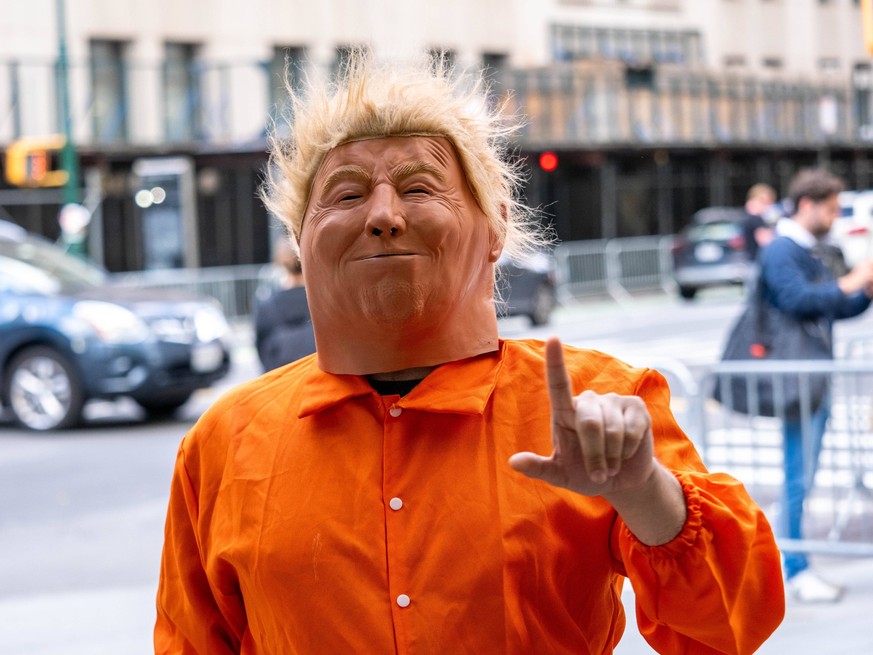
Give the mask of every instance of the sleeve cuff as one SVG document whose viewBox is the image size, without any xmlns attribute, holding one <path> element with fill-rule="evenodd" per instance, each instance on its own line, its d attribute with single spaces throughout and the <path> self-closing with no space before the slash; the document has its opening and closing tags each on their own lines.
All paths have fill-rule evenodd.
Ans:
<svg viewBox="0 0 873 655">
<path fill-rule="evenodd" d="M 638 539 L 623 522 L 620 529 L 620 540 L 632 550 L 638 551 L 648 557 L 669 559 L 678 557 L 694 547 L 703 526 L 700 492 L 696 486 L 684 479 L 683 474 L 673 471 L 682 488 L 686 506 L 686 520 L 679 534 L 667 543 L 654 546 L 645 544 Z"/>
</svg>

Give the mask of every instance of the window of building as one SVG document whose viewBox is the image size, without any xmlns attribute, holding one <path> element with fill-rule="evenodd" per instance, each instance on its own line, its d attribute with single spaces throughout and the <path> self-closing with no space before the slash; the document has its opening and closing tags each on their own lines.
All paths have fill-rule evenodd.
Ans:
<svg viewBox="0 0 873 655">
<path fill-rule="evenodd" d="M 368 51 L 368 47 L 366 46 L 341 45 L 336 47 L 332 73 L 334 78 L 338 77 L 339 73 L 348 65 L 351 55 L 356 49 L 364 52 Z"/>
<path fill-rule="evenodd" d="M 569 25 L 551 25 L 550 32 L 553 54 L 555 61 L 567 61 L 591 58 L 596 56 L 613 59 L 618 59 L 634 64 L 643 64 L 653 62 L 676 63 L 694 66 L 700 64 L 702 59 L 701 35 L 694 31 L 652 30 L 617 28 L 603 28 Z"/>
<path fill-rule="evenodd" d="M 286 88 L 286 81 L 294 91 L 299 91 L 302 86 L 306 52 L 303 47 L 295 46 L 278 46 L 273 48 L 273 55 L 270 64 L 270 104 L 274 116 L 281 116 L 288 107 L 288 92 Z"/>
<path fill-rule="evenodd" d="M 747 61 L 745 55 L 733 54 L 731 55 L 726 55 L 724 58 L 724 66 L 727 68 L 737 68 L 746 67 Z"/>
<path fill-rule="evenodd" d="M 201 85 L 201 71 L 196 59 L 198 45 L 187 43 L 167 42 L 165 46 L 165 56 L 163 72 L 164 78 L 164 114 L 165 136 L 168 141 L 184 141 L 197 139 L 203 137 Z"/>
<path fill-rule="evenodd" d="M 126 141 L 128 137 L 128 121 L 127 82 L 125 60 L 126 41 L 92 40 L 90 44 L 90 67 L 91 83 L 93 91 L 92 122 L 94 137 L 97 142 L 107 142 Z"/>
<path fill-rule="evenodd" d="M 433 69 L 435 70 L 442 64 L 446 69 L 451 70 L 456 65 L 457 55 L 455 51 L 451 49 L 435 48 L 428 49 L 428 56 L 431 61 Z"/>
<path fill-rule="evenodd" d="M 502 53 L 485 52 L 482 56 L 482 64 L 483 76 L 488 86 L 488 96 L 489 104 L 493 104 L 502 94 L 505 88 L 506 82 L 506 76 L 508 72 L 508 56 Z"/>
<path fill-rule="evenodd" d="M 829 73 L 838 72 L 840 69 L 840 61 L 838 57 L 821 57 L 817 63 L 819 68 L 822 72 Z"/>
<path fill-rule="evenodd" d="M 766 57 L 762 59 L 762 67 L 770 69 L 781 69 L 783 66 L 783 62 L 781 58 L 777 57 Z"/>
</svg>

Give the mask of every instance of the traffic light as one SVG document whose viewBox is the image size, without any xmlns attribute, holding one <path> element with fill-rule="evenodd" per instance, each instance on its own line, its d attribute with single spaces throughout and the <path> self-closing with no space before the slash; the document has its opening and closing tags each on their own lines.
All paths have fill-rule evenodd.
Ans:
<svg viewBox="0 0 873 655">
<path fill-rule="evenodd" d="M 65 138 L 59 134 L 43 137 L 26 137 L 18 140 L 9 145 L 6 151 L 5 166 L 5 176 L 8 183 L 20 187 L 57 187 L 65 185 L 68 179 L 68 172 L 56 169 L 54 164 L 65 144 Z"/>
<path fill-rule="evenodd" d="M 539 158 L 539 165 L 542 170 L 546 172 L 552 172 L 558 168 L 558 158 L 555 152 L 547 151 L 541 154 Z"/>
<path fill-rule="evenodd" d="M 863 31 L 863 39 L 865 48 L 868 53 L 873 55 L 873 0 L 861 0 L 861 19 Z"/>
</svg>

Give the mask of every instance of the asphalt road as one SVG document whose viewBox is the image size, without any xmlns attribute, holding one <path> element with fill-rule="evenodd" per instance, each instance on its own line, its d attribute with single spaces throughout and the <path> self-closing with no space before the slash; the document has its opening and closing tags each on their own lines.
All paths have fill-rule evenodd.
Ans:
<svg viewBox="0 0 873 655">
<path fill-rule="evenodd" d="M 170 476 L 179 439 L 202 411 L 229 387 L 259 373 L 247 330 L 238 331 L 232 374 L 220 386 L 197 394 L 175 420 L 147 424 L 133 403 L 98 404 L 89 408 L 90 423 L 76 430 L 47 434 L 29 434 L 8 426 L 0 426 L 0 651 L 13 655 L 137 655 L 151 652 L 150 634 L 154 618 L 154 598 Z M 567 343 L 604 350 L 639 366 L 668 361 L 692 369 L 716 360 L 728 326 L 739 310 L 739 294 L 716 291 L 694 303 L 684 303 L 659 294 L 639 298 L 624 308 L 611 301 L 589 301 L 559 310 L 551 326 L 531 329 L 523 319 L 501 320 L 502 336 L 543 338 L 555 334 Z M 834 651 L 815 646 L 809 636 L 826 626 L 840 626 L 841 634 L 868 633 L 871 603 L 818 609 L 796 608 L 786 621 L 792 630 L 765 647 L 767 653 L 871 653 L 873 648 L 856 650 L 846 647 Z M 857 585 L 867 585 L 873 599 L 873 563 L 841 562 L 836 564 Z M 652 652 L 635 632 L 631 613 L 629 631 L 617 652 L 621 655 L 639 655 Z M 873 334 L 872 316 L 840 330 L 841 340 Z M 630 590 L 624 600 L 633 603 Z"/>
</svg>

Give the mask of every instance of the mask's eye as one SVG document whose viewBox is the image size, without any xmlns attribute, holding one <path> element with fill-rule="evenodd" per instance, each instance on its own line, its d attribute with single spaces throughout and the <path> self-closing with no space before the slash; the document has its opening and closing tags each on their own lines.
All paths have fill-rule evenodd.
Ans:
<svg viewBox="0 0 873 655">
<path fill-rule="evenodd" d="M 344 194 L 339 197 L 339 202 L 351 201 L 359 199 L 363 196 L 355 194 L 348 193 L 350 194 Z"/>
<path fill-rule="evenodd" d="M 415 187 L 405 191 L 405 195 L 430 195 L 430 193 L 426 188 Z"/>
</svg>

